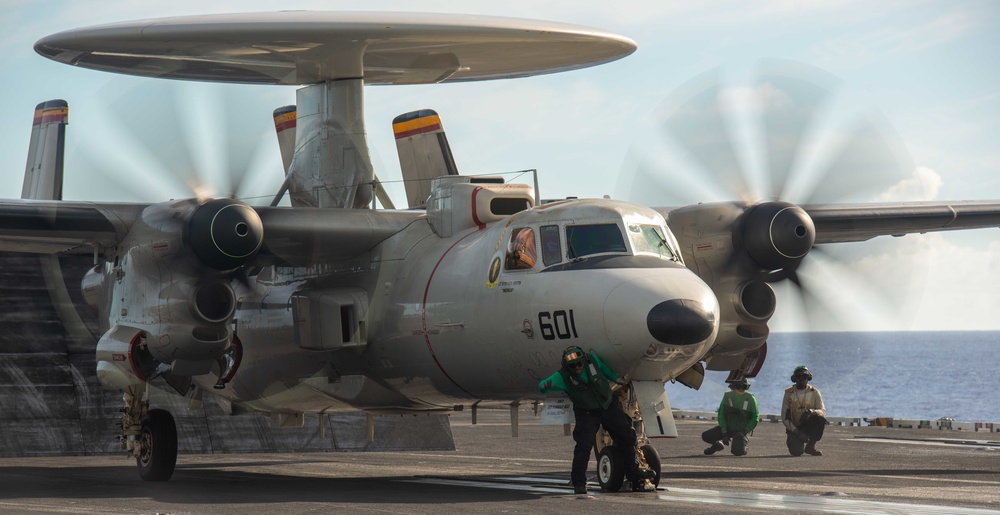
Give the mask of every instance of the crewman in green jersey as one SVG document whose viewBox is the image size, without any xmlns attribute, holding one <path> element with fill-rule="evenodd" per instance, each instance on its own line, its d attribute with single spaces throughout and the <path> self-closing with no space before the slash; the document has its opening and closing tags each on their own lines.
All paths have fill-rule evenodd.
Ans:
<svg viewBox="0 0 1000 515">
<path fill-rule="evenodd" d="M 563 354 L 561 369 L 539 383 L 539 389 L 542 394 L 558 390 L 567 393 L 574 406 L 575 426 L 573 433 L 575 444 L 571 478 L 575 493 L 587 494 L 586 473 L 592 450 L 595 446 L 597 429 L 602 425 L 624 455 L 625 473 L 634 491 L 645 491 L 647 480 L 656 476 L 652 470 L 640 471 L 635 452 L 637 437 L 630 418 L 623 410 L 620 402 L 613 397 L 611 383 L 626 384 L 594 352 L 586 353 L 579 347 L 566 348 Z"/>
<path fill-rule="evenodd" d="M 754 395 L 748 392 L 751 383 L 745 377 L 729 383 L 731 391 L 725 393 L 719 407 L 717 417 L 719 425 L 702 433 L 702 440 L 712 445 L 704 450 L 704 454 L 710 455 L 724 449 L 726 444 L 731 443 L 731 451 L 733 455 L 740 456 L 747 454 L 747 449 L 750 434 L 757 425 L 759 418 L 758 406 Z"/>
</svg>

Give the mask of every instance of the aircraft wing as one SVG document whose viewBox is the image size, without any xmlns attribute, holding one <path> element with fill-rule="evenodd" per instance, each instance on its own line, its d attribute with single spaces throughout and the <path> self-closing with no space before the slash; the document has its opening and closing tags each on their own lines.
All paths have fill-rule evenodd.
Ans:
<svg viewBox="0 0 1000 515">
<path fill-rule="evenodd" d="M 987 201 L 915 202 L 868 204 L 849 204 L 807 205 L 801 206 L 813 220 L 816 230 L 816 244 L 827 243 L 864 241 L 880 235 L 900 236 L 904 234 L 995 227 L 1000 227 L 1000 200 Z"/>
<path fill-rule="evenodd" d="M 304 266 L 353 257 L 368 250 L 424 215 L 422 211 L 380 211 L 341 209 L 305 209 L 258 207 L 257 211 L 263 226 L 265 251 L 261 256 L 260 262 L 274 261 L 269 256 L 279 258 L 285 265 Z M 83 254 L 93 252 L 94 247 L 108 247 L 120 244 L 150 205 L 126 203 L 99 203 L 75 201 L 11 199 L 0 201 L 0 250 L 42 254 L 72 253 Z"/>
<path fill-rule="evenodd" d="M 133 221 L 138 217 L 145 205 L 133 204 L 98 204 L 90 202 L 78 202 L 53 200 L 49 201 L 11 199 L 0 201 L 0 250 L 44 254 L 67 253 L 90 253 L 95 246 L 113 246 L 122 240 L 128 233 Z"/>
<path fill-rule="evenodd" d="M 267 253 L 280 258 L 284 263 L 295 266 L 307 266 L 319 263 L 326 263 L 353 257 L 374 247 L 379 243 L 425 215 L 423 211 L 377 211 L 358 209 L 327 209 L 272 207 L 256 207 L 264 229 L 264 245 Z"/>
</svg>

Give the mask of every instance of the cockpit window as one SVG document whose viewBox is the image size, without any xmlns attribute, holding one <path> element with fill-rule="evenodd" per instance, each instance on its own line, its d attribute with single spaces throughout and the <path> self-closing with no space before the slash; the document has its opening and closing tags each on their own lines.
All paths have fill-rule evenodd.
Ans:
<svg viewBox="0 0 1000 515">
<path fill-rule="evenodd" d="M 540 233 L 543 264 L 547 266 L 558 263 L 562 261 L 562 254 L 559 227 L 555 225 L 540 226 Z"/>
<path fill-rule="evenodd" d="M 536 248 L 534 231 L 530 228 L 520 228 L 513 231 L 506 255 L 505 262 L 505 270 L 512 270 L 529 269 L 535 266 L 537 253 Z"/>
<path fill-rule="evenodd" d="M 600 253 L 626 253 L 627 249 L 620 229 L 617 224 L 612 223 L 608 224 L 578 225 L 570 225 L 566 227 L 567 245 L 567 258 L 572 259 Z"/>
<path fill-rule="evenodd" d="M 632 224 L 628 226 L 630 238 L 635 254 L 646 253 L 654 254 L 668 259 L 675 260 L 679 259 L 675 251 L 664 236 L 661 227 L 654 225 L 646 225 Z"/>
</svg>

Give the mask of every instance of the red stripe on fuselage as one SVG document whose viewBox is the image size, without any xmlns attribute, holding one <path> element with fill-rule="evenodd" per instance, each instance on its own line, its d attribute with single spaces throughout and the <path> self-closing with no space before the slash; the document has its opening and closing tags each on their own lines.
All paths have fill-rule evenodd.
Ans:
<svg viewBox="0 0 1000 515">
<path fill-rule="evenodd" d="M 471 208 L 473 221 L 478 227 L 481 230 L 485 229 L 485 224 L 479 219 L 476 207 L 476 202 L 477 196 L 482 187 L 476 187 L 473 191 L 471 196 L 472 210 Z"/>
<path fill-rule="evenodd" d="M 462 241 L 476 232 L 472 232 L 462 237 L 449 247 L 437 262 L 431 272 L 426 285 L 423 297 L 421 309 L 422 332 L 425 339 L 426 345 L 434 361 L 446 378 L 452 382 L 455 386 L 473 398 L 478 398 L 458 384 L 445 370 L 439 361 L 435 354 L 430 341 L 430 331 L 428 330 L 426 309 L 427 305 L 427 300 L 430 286 L 437 269 L 447 254 L 457 245 Z"/>
</svg>

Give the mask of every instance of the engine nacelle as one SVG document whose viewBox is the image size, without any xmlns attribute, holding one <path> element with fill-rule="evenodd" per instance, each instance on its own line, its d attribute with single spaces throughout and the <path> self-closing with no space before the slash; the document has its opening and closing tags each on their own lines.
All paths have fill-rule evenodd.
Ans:
<svg viewBox="0 0 1000 515">
<path fill-rule="evenodd" d="M 262 223 L 255 210 L 238 200 L 220 199 L 201 203 L 191 200 L 154 204 L 147 208 L 109 262 L 88 272 L 81 284 L 86 302 L 98 308 L 104 318 L 103 352 L 108 355 L 104 368 L 111 383 L 149 379 L 149 374 L 169 373 L 179 376 L 207 374 L 230 345 L 233 335 L 231 324 L 236 307 L 232 271 L 248 263 L 260 249 L 263 239 Z M 108 365 L 118 365 L 123 347 L 131 351 L 124 354 L 143 358 L 128 366 L 143 373 L 112 374 Z M 136 345 L 132 340 L 141 333 L 142 345 Z"/>
<path fill-rule="evenodd" d="M 719 334 L 706 362 L 710 370 L 735 370 L 742 365 L 745 357 L 762 346 L 769 335 L 768 322 L 776 308 L 775 294 L 768 282 L 786 276 L 779 272 L 794 270 L 815 243 L 815 227 L 807 212 L 790 203 L 774 201 L 754 204 L 732 202 L 693 205 L 671 211 L 667 221 L 679 241 L 685 263 L 710 285 L 720 301 L 721 319 Z"/>
<path fill-rule="evenodd" d="M 761 203 L 751 206 L 740 218 L 742 230 L 734 233 L 734 242 L 737 247 L 742 246 L 753 261 L 763 270 L 772 271 L 781 269 L 794 268 L 812 247 L 815 241 L 815 228 L 811 219 L 803 209 L 790 203 L 774 201 Z"/>
<path fill-rule="evenodd" d="M 263 230 L 260 218 L 252 208 L 241 202 L 230 199 L 215 199 L 198 206 L 191 215 L 184 229 L 185 244 L 203 264 L 215 270 L 228 271 L 240 267 L 255 256 L 263 241 Z"/>
</svg>

